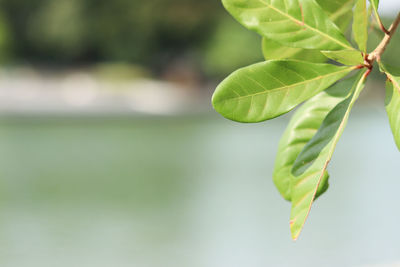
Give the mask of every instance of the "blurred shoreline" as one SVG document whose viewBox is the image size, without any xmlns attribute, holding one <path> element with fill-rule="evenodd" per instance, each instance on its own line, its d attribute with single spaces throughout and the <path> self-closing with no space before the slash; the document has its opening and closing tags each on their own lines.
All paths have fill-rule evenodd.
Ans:
<svg viewBox="0 0 400 267">
<path fill-rule="evenodd" d="M 212 112 L 211 97 L 216 85 L 212 82 L 200 82 L 196 79 L 168 80 L 155 79 L 145 75 L 136 75 L 127 68 L 123 71 L 119 68 L 107 68 L 100 71 L 98 67 L 93 67 L 55 70 L 26 67 L 0 68 L 0 117 L 6 117 L 10 116 L 17 117 L 60 117 L 97 116 L 101 117 L 132 116 L 138 117 L 143 116 L 188 116 L 208 114 Z M 383 103 L 385 91 L 379 76 L 375 75 L 368 83 L 359 101 L 361 105 L 376 106 Z M 183 75 L 177 74 L 178 77 Z"/>
<path fill-rule="evenodd" d="M 0 112 L 1 116 L 12 115 L 103 115 L 161 115 L 198 114 L 206 112 L 211 107 L 210 100 L 215 85 L 211 84 L 189 83 L 158 80 L 146 77 L 137 77 L 130 75 L 116 78 L 103 73 L 100 74 L 92 69 L 76 69 L 57 71 L 50 71 L 23 67 L 7 69 L 0 69 Z"/>
</svg>

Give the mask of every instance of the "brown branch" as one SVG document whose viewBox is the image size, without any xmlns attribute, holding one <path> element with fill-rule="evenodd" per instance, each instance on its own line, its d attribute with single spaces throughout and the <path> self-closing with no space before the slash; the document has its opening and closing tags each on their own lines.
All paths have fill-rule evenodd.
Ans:
<svg viewBox="0 0 400 267">
<path fill-rule="evenodd" d="M 375 15 L 376 16 L 374 16 L 377 22 L 378 26 L 385 34 L 389 34 L 390 32 L 391 31 L 387 30 L 383 24 L 383 23 L 379 15 L 376 11 L 374 11 Z"/>
<path fill-rule="evenodd" d="M 372 66 L 375 60 L 380 61 L 381 56 L 384 52 L 392 37 L 396 31 L 400 23 L 400 13 L 399 13 L 387 32 L 382 40 L 372 53 L 369 54 L 367 60 L 366 60 L 369 66 Z"/>
</svg>

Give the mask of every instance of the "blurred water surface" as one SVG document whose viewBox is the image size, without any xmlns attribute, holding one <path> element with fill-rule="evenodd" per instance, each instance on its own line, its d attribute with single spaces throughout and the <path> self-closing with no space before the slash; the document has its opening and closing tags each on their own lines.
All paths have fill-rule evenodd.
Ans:
<svg viewBox="0 0 400 267">
<path fill-rule="evenodd" d="M 0 7 L 0 267 L 221 267 L 400 266 L 399 164 L 400 155 L 393 141 L 383 106 L 383 76 L 372 72 L 373 83 L 363 105 L 357 105 L 330 165 L 331 187 L 315 204 L 303 233 L 297 242 L 291 241 L 289 227 L 290 204 L 282 199 L 273 185 L 271 175 L 279 139 L 288 121 L 289 116 L 261 124 L 240 124 L 228 121 L 210 111 L 210 98 L 216 84 L 236 69 L 262 60 L 260 36 L 244 28 L 225 11 L 220 1 L 208 0 L 113 0 L 2 0 Z M 388 65 L 400 66 L 400 38 L 399 34 L 394 36 L 382 59 Z M 399 0 L 385 0 L 380 5 L 385 27 L 390 25 L 400 6 Z M 370 31 L 368 52 L 377 46 L 383 37 L 383 32 Z"/>
<path fill-rule="evenodd" d="M 0 264 L 5 267 L 46 266 L 122 266 L 159 267 L 312 266 L 397 266 L 400 261 L 398 194 L 400 183 L 398 171 L 400 156 L 393 142 L 383 109 L 362 107 L 355 110 L 330 166 L 331 184 L 329 191 L 316 202 L 302 236 L 297 242 L 291 242 L 288 224 L 290 205 L 281 198 L 273 186 L 271 176 L 278 139 L 285 127 L 288 117 L 256 125 L 243 125 L 212 116 L 142 118 L 138 117 L 103 118 L 97 117 L 71 118 L 3 117 L 0 121 L 0 174 L 1 178 L 0 207 Z"/>
</svg>

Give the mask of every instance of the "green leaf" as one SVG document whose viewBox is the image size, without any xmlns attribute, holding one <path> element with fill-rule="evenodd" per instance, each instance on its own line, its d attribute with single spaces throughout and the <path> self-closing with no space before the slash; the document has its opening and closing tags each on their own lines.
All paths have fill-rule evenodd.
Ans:
<svg viewBox="0 0 400 267">
<path fill-rule="evenodd" d="M 367 46 L 368 30 L 367 32 L 368 24 L 368 15 L 366 3 L 366 0 L 357 0 L 356 3 L 354 12 L 353 29 L 354 38 L 360 50 L 366 53 Z"/>
<path fill-rule="evenodd" d="M 391 128 L 396 144 L 400 151 L 400 76 L 395 76 L 386 71 L 388 79 L 386 83 L 386 94 L 385 105 Z"/>
<path fill-rule="evenodd" d="M 318 50 L 289 47 L 276 42 L 264 37 L 262 43 L 262 48 L 265 60 L 278 59 L 298 59 L 300 60 L 318 63 L 322 63 L 327 61 L 326 57 L 321 54 Z M 317 0 L 318 4 L 322 7 L 329 17 L 343 32 L 347 29 L 352 18 L 352 9 L 355 0 Z"/>
<path fill-rule="evenodd" d="M 373 8 L 376 12 L 378 11 L 379 1 L 380 0 L 370 0 L 370 2 Z"/>
<path fill-rule="evenodd" d="M 301 106 L 295 113 L 291 119 L 280 141 L 273 174 L 273 180 L 281 195 L 287 200 L 291 201 L 291 181 L 295 179 L 291 172 L 294 162 L 304 147 L 311 139 L 315 134 L 329 111 L 345 98 L 349 95 L 350 90 L 354 82 L 354 78 L 350 78 L 336 84 L 330 88 L 316 95 Z M 328 180 L 329 176 L 326 171 L 317 190 L 316 197 L 317 197 L 326 191 L 328 187 Z"/>
<path fill-rule="evenodd" d="M 329 64 L 320 64 L 290 60 L 283 60 L 281 61 L 268 61 L 252 65 L 238 70 L 233 73 L 220 84 L 215 91 L 212 100 L 215 110 L 225 117 L 232 120 L 242 122 L 258 122 L 274 118 L 288 112 L 296 106 L 332 85 L 334 82 L 348 74 L 355 67 L 349 67 L 337 66 Z"/>
<path fill-rule="evenodd" d="M 314 0 L 301 1 L 297 0 L 288 1 L 266 0 L 222 0 L 225 7 L 238 21 L 246 27 L 257 32 L 263 36 L 287 46 L 309 49 L 332 50 L 353 49 L 349 43 L 334 23 L 329 19 L 327 15 Z"/>
<path fill-rule="evenodd" d="M 376 18 L 378 22 L 378 24 L 383 26 L 383 24 L 378 12 L 379 2 L 379 0 L 369 0 L 371 4 L 373 10 Z"/>
<path fill-rule="evenodd" d="M 365 71 L 360 73 L 352 89 L 351 95 L 334 107 L 327 115 L 314 137 L 306 145 L 300 153 L 293 166 L 292 173 L 295 177 L 292 182 L 291 186 L 292 198 L 292 207 L 290 224 L 293 240 L 297 239 L 302 229 L 307 218 L 317 191 L 334 151 L 334 150 L 347 122 L 350 112 L 355 102 L 364 86 L 365 77 Z"/>
<path fill-rule="evenodd" d="M 341 50 L 339 51 L 321 51 L 322 54 L 329 58 L 345 65 L 359 65 L 364 63 L 364 60 L 361 52 L 360 51 L 352 50 Z"/>
<path fill-rule="evenodd" d="M 317 0 L 318 3 L 322 8 L 328 15 L 331 20 L 337 25 L 342 32 L 345 32 L 353 16 L 352 8 L 353 8 L 355 1 L 356 0 Z"/>
<path fill-rule="evenodd" d="M 267 60 L 291 59 L 295 59 L 312 62 L 319 63 L 325 62 L 327 59 L 319 50 L 307 49 L 297 48 L 284 46 L 276 42 L 264 37 L 262 41 L 262 49 L 264 57 Z"/>
</svg>

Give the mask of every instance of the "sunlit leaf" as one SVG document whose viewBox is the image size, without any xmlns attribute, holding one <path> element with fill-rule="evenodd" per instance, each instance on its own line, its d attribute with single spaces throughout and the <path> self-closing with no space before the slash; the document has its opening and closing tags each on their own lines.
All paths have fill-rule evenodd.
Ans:
<svg viewBox="0 0 400 267">
<path fill-rule="evenodd" d="M 297 48 L 284 46 L 278 43 L 267 38 L 263 38 L 262 43 L 262 49 L 265 60 L 294 59 L 318 63 L 321 63 L 327 61 L 327 59 L 319 50 L 307 49 Z"/>
<path fill-rule="evenodd" d="M 233 73 L 220 84 L 215 91 L 212 100 L 215 110 L 227 118 L 235 121 L 246 122 L 258 122 L 274 118 L 289 111 L 299 104 L 327 88 L 336 81 L 349 73 L 355 67 L 345 67 L 328 64 L 321 64 L 289 60 L 284 60 L 280 61 L 268 61 L 252 65 L 238 70 Z"/>
<path fill-rule="evenodd" d="M 361 51 L 366 52 L 367 47 L 368 31 L 368 15 L 366 3 L 366 0 L 357 0 L 356 3 L 354 11 L 353 28 L 353 32 L 354 38 L 357 43 L 358 46 Z"/>
<path fill-rule="evenodd" d="M 275 184 L 282 196 L 287 200 L 291 201 L 291 181 L 295 179 L 291 172 L 294 162 L 304 147 L 316 133 L 329 111 L 345 98 L 348 96 L 354 82 L 354 78 L 351 78 L 338 83 L 310 99 L 297 110 L 291 119 L 280 141 L 274 169 L 273 178 Z M 317 197 L 326 191 L 328 187 L 328 175 L 326 171 L 317 190 L 316 197 Z"/>
<path fill-rule="evenodd" d="M 224 7 L 241 23 L 246 27 L 257 32 L 263 36 L 287 46 L 310 49 L 331 50 L 353 49 L 336 25 L 330 20 L 328 16 L 314 0 L 301 1 L 299 0 L 286 1 L 268 0 L 223 0 Z"/>
<path fill-rule="evenodd" d="M 297 59 L 311 62 L 320 63 L 326 62 L 327 58 L 320 53 L 319 50 L 309 49 L 296 48 L 288 46 L 283 45 L 265 37 L 264 36 L 262 43 L 262 48 L 264 57 L 266 60 L 277 59 Z M 348 27 L 351 21 L 352 15 L 352 8 L 354 5 L 355 0 L 317 0 L 318 4 L 322 7 L 324 11 L 333 22 L 344 32 Z"/>
<path fill-rule="evenodd" d="M 341 50 L 339 51 L 321 51 L 322 54 L 329 58 L 345 65 L 359 65 L 364 63 L 364 59 L 361 52 L 360 51 L 352 50 Z"/>
<path fill-rule="evenodd" d="M 305 146 L 297 158 L 293 166 L 292 173 L 295 177 L 291 183 L 292 205 L 290 225 L 293 239 L 297 239 L 302 229 L 307 218 L 317 191 L 334 151 L 334 150 L 347 122 L 350 112 L 355 102 L 364 86 L 365 80 L 365 72 L 361 72 L 352 89 L 351 95 L 335 106 L 328 114 L 315 135 Z"/>
</svg>

